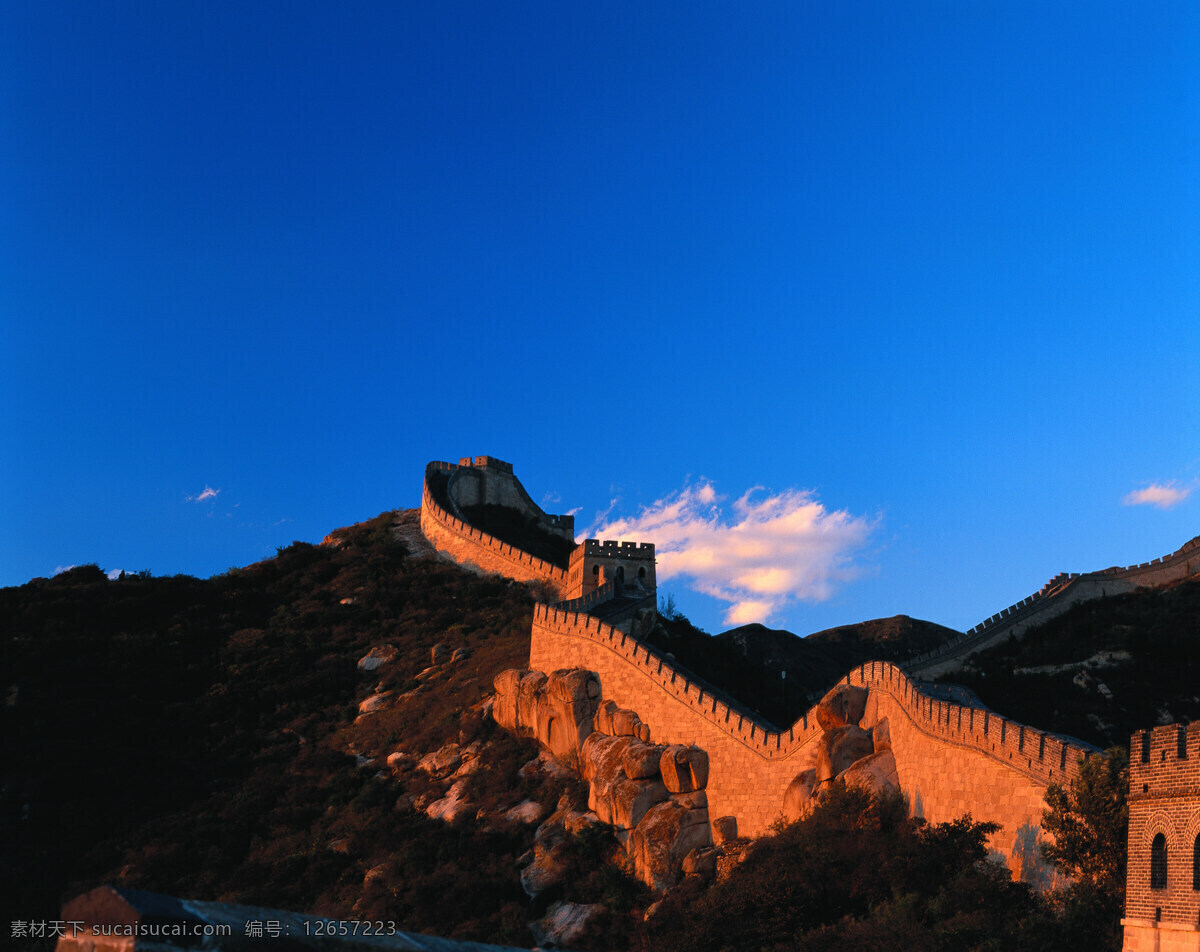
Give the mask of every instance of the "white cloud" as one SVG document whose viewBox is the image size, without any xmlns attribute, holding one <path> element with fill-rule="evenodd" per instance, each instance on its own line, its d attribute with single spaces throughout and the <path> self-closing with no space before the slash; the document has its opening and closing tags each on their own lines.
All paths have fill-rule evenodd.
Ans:
<svg viewBox="0 0 1200 952">
<path fill-rule="evenodd" d="M 52 574 L 54 576 L 58 575 L 77 567 L 76 563 L 64 566 L 60 565 L 55 568 Z"/>
<path fill-rule="evenodd" d="M 215 499 L 221 490 L 212 488 L 206 485 L 203 491 L 197 494 L 185 497 L 185 500 L 191 502 L 200 502 L 211 499 Z"/>
<path fill-rule="evenodd" d="M 125 570 L 121 569 L 114 569 L 107 571 L 106 575 L 109 580 L 116 580 L 123 574 Z"/>
<path fill-rule="evenodd" d="M 1140 505 L 1151 505 L 1161 509 L 1169 509 L 1182 503 L 1191 493 L 1191 487 L 1181 487 L 1172 482 L 1167 484 L 1153 483 L 1139 490 L 1134 491 L 1124 497 L 1123 504 L 1127 506 Z"/>
<path fill-rule="evenodd" d="M 852 557 L 865 545 L 878 520 L 850 514 L 846 510 L 830 511 L 810 491 L 794 490 L 764 495 L 761 487 L 752 488 L 732 503 L 732 516 L 726 514 L 725 500 L 708 480 L 697 486 L 690 485 L 644 508 L 636 517 L 605 521 L 605 513 L 587 533 L 588 537 L 655 542 L 659 582 L 682 576 L 696 590 L 730 603 L 723 620 L 730 625 L 762 622 L 794 600 L 823 601 L 831 597 L 837 587 L 859 574 Z"/>
</svg>

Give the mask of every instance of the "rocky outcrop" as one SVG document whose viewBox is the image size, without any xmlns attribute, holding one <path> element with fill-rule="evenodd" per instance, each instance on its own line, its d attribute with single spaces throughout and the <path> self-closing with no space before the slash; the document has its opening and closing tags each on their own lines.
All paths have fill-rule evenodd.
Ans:
<svg viewBox="0 0 1200 952">
<path fill-rule="evenodd" d="M 562 669 L 548 676 L 540 672 L 509 669 L 500 673 L 494 680 L 496 695 L 492 714 L 497 723 L 512 732 L 534 737 L 547 748 L 561 761 L 574 767 L 579 767 L 579 752 L 583 742 L 593 732 L 597 707 L 600 701 L 600 684 L 594 673 L 577 669 Z"/>
<path fill-rule="evenodd" d="M 494 719 L 506 729 L 534 737 L 562 763 L 570 764 L 589 785 L 588 807 L 598 820 L 611 825 L 631 857 L 636 875 L 655 889 L 666 889 L 681 878 L 684 857 L 696 849 L 713 845 L 705 788 L 708 782 L 709 762 L 707 753 L 696 746 L 652 744 L 649 728 L 636 713 L 600 699 L 599 680 L 593 672 L 567 668 L 547 675 L 534 671 L 511 669 L 495 678 L 496 697 L 492 709 Z M 536 859 L 530 866 L 542 871 Z"/>
<path fill-rule="evenodd" d="M 784 793 L 782 815 L 790 823 L 809 815 L 825 789 L 835 780 L 866 788 L 878 794 L 900 789 L 895 760 L 891 750 L 890 730 L 887 719 L 877 720 L 877 707 L 866 688 L 842 684 L 830 691 L 816 706 L 816 718 L 824 730 L 818 742 L 816 766 L 799 772 Z"/>
</svg>

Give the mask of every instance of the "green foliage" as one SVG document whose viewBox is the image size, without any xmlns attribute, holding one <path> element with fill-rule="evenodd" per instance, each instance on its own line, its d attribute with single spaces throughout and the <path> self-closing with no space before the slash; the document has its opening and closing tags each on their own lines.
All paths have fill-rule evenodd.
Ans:
<svg viewBox="0 0 1200 952">
<path fill-rule="evenodd" d="M 1129 763 L 1127 748 L 1113 747 L 1102 757 L 1090 757 L 1081 761 L 1079 777 L 1067 788 L 1052 783 L 1044 794 L 1047 806 L 1043 819 L 1043 827 L 1055 840 L 1042 846 L 1044 857 L 1073 880 L 1086 885 L 1096 892 L 1120 897 L 1124 894 L 1127 860 Z"/>
</svg>

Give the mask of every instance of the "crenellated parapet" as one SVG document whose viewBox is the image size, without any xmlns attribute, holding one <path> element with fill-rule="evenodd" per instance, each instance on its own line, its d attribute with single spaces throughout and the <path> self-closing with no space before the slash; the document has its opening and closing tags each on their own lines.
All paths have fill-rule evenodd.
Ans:
<svg viewBox="0 0 1200 952">
<path fill-rule="evenodd" d="M 534 610 L 530 667 L 542 671 L 579 667 L 596 672 L 605 697 L 637 711 L 659 742 L 698 745 L 708 752 L 711 764 L 708 793 L 713 815 L 734 815 L 743 834 L 760 835 L 780 816 L 786 788 L 800 772 L 815 765 L 822 730 L 814 707 L 785 730 L 768 723 L 643 641 L 586 614 L 538 604 Z M 888 720 L 899 782 L 913 810 L 933 822 L 951 821 L 966 813 L 1002 825 L 991 845 L 1014 869 L 1034 881 L 1044 874 L 1037 845 L 1047 783 L 1067 784 L 1078 776 L 1080 759 L 1098 753 L 1089 745 L 1023 725 L 982 708 L 929 695 L 897 665 L 876 660 L 853 669 L 840 683 L 868 688 L 870 723 Z"/>
<path fill-rule="evenodd" d="M 969 656 L 1013 636 L 1020 638 L 1026 631 L 1046 623 L 1081 602 L 1147 587 L 1159 586 L 1200 574 L 1200 537 L 1194 537 L 1174 552 L 1151 561 L 1124 567 L 1112 567 L 1089 573 L 1060 573 L 1049 580 L 1039 591 L 980 622 L 962 635 L 930 651 L 911 658 L 904 664 L 907 670 L 922 677 L 933 678 L 954 670 Z"/>
<path fill-rule="evenodd" d="M 466 469 L 491 468 L 499 475 L 507 475 L 512 482 L 521 485 L 511 476 L 512 466 L 490 457 L 477 457 L 471 466 L 437 461 L 427 464 L 422 494 L 421 530 L 436 549 L 459 563 L 489 572 L 495 572 L 520 581 L 541 581 L 551 586 L 555 592 L 561 593 L 565 587 L 566 571 L 486 533 L 464 521 L 458 506 L 466 503 L 456 503 L 449 487 L 457 475 Z M 440 477 L 448 489 L 442 492 L 436 490 L 431 480 Z M 541 512 L 530 500 L 529 505 Z"/>
</svg>

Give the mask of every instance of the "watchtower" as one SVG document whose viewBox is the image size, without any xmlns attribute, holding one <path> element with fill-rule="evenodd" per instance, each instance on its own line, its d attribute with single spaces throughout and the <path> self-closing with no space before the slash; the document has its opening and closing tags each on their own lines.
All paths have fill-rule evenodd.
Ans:
<svg viewBox="0 0 1200 952">
<path fill-rule="evenodd" d="M 1129 832 L 1123 952 L 1178 952 L 1200 948 L 1200 722 L 1185 725 L 1170 725 L 1133 733 L 1130 748 Z"/>
<path fill-rule="evenodd" d="M 655 558 L 653 543 L 622 542 L 606 540 L 587 539 L 572 551 L 567 574 L 566 599 L 584 597 L 610 580 L 649 593 L 656 591 Z"/>
</svg>

